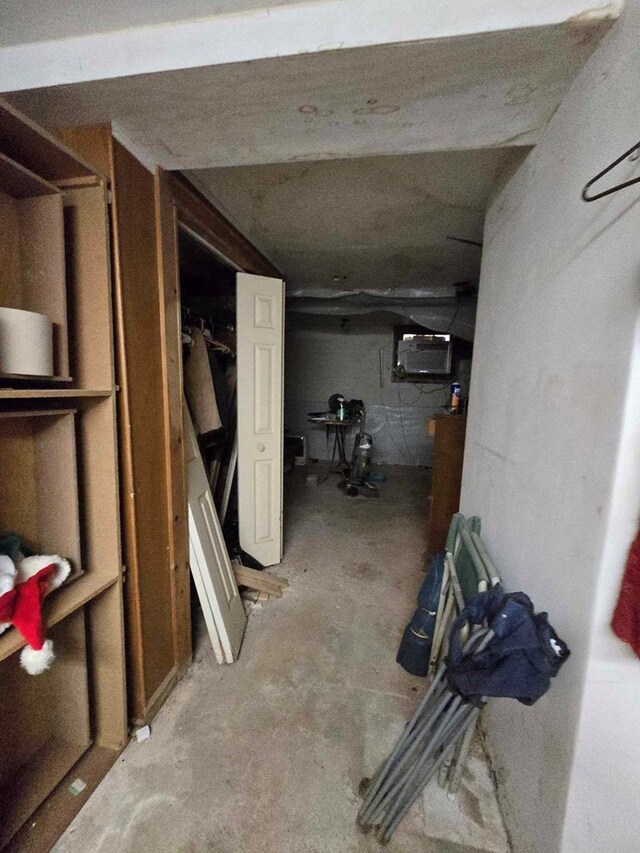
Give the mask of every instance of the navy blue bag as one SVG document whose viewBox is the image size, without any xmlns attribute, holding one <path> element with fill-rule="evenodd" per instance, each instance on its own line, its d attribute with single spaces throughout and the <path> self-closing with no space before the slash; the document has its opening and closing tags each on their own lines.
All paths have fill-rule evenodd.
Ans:
<svg viewBox="0 0 640 853">
<path fill-rule="evenodd" d="M 479 594 L 470 601 L 451 626 L 447 662 L 447 677 L 451 689 L 470 702 L 480 706 L 486 696 L 514 698 L 526 705 L 532 705 L 549 689 L 551 677 L 555 677 L 570 653 L 568 647 L 558 636 L 548 621 L 546 613 L 535 613 L 532 602 L 526 594 L 521 592 L 506 594 L 501 586 Z M 495 635 L 482 651 L 464 655 L 460 633 L 464 625 L 481 625 L 485 620 Z"/>
<path fill-rule="evenodd" d="M 404 632 L 397 654 L 396 661 L 408 672 L 414 675 L 421 676 L 427 676 L 437 610 L 443 581 L 445 561 L 444 552 L 440 552 L 434 557 L 418 594 L 418 606 Z"/>
</svg>

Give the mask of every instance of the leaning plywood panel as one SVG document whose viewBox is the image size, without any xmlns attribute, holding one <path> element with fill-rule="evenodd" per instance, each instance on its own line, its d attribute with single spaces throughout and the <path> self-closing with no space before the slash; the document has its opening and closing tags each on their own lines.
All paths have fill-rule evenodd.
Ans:
<svg viewBox="0 0 640 853">
<path fill-rule="evenodd" d="M 185 453 L 189 500 L 189 533 L 191 569 L 207 624 L 211 641 L 218 663 L 232 663 L 238 656 L 247 620 L 215 507 L 191 418 L 185 402 L 184 411 Z"/>
</svg>

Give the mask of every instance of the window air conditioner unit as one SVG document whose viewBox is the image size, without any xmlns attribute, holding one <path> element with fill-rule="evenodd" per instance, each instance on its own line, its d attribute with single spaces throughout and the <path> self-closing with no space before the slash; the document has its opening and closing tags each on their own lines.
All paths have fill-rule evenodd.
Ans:
<svg viewBox="0 0 640 853">
<path fill-rule="evenodd" d="M 404 335 L 402 340 L 398 341 L 397 350 L 398 368 L 408 375 L 451 375 L 452 361 L 452 341 L 450 335 L 415 334 L 413 335 Z"/>
</svg>

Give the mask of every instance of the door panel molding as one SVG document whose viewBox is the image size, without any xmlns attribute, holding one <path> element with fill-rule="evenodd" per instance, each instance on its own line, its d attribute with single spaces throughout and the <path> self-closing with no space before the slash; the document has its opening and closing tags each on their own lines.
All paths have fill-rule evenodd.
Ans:
<svg viewBox="0 0 640 853">
<path fill-rule="evenodd" d="M 283 417 L 284 284 L 282 280 L 262 276 L 239 273 L 237 277 L 238 403 L 238 487 L 240 544 L 244 550 L 265 566 L 278 564 L 282 557 L 282 477 Z"/>
</svg>

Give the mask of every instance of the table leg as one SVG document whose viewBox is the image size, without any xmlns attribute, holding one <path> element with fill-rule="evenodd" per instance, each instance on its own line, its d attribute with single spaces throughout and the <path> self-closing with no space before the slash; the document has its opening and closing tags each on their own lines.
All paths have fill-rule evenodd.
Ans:
<svg viewBox="0 0 640 853">
<path fill-rule="evenodd" d="M 325 475 L 319 482 L 324 483 L 332 473 L 340 473 L 334 469 L 334 461 L 336 453 L 336 448 L 338 451 L 338 466 L 340 463 L 340 446 L 338 438 L 338 431 L 336 429 L 331 456 Z M 327 424 L 327 434 L 329 430 L 329 426 Z"/>
<path fill-rule="evenodd" d="M 346 457 L 345 442 L 345 428 L 336 428 L 336 437 L 339 437 L 339 461 L 345 479 L 348 479 L 349 464 Z"/>
</svg>

